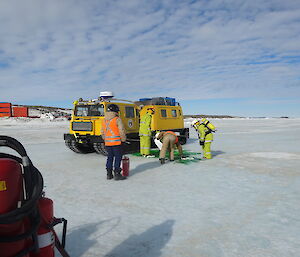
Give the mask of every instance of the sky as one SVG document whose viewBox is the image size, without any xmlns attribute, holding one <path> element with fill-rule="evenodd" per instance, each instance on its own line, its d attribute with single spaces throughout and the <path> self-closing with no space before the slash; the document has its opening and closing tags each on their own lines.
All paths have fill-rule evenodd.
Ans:
<svg viewBox="0 0 300 257">
<path fill-rule="evenodd" d="M 73 101 L 81 97 L 85 99 L 93 99 L 99 96 L 100 91 L 112 91 L 117 98 L 136 100 L 140 98 L 162 96 L 175 97 L 182 107 L 185 114 L 204 114 L 246 116 L 279 116 L 300 117 L 300 0 L 248 0 L 244 1 L 234 0 L 223 1 L 219 0 L 181 1 L 171 0 L 153 1 L 141 0 L 50 0 L 0 0 L 0 102 L 11 102 L 15 104 L 42 105 L 71 108 Z"/>
</svg>

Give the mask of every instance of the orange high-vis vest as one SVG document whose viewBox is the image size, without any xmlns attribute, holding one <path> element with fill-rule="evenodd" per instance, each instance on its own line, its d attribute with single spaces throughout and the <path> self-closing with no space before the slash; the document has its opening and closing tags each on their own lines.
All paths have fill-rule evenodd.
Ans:
<svg viewBox="0 0 300 257">
<path fill-rule="evenodd" d="M 114 146 L 121 145 L 121 139 L 119 130 L 117 125 L 117 121 L 118 117 L 116 117 L 110 120 L 106 120 L 104 119 L 102 124 L 104 133 L 105 143 L 106 146 Z"/>
<path fill-rule="evenodd" d="M 175 143 L 179 142 L 178 141 L 178 138 L 176 134 L 172 131 L 166 131 L 165 134 L 171 134 L 175 136 L 176 138 Z"/>
</svg>

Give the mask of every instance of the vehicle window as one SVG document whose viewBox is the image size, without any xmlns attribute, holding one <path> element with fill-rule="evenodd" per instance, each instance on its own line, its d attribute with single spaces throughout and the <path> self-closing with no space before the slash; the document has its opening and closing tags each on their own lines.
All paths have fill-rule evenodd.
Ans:
<svg viewBox="0 0 300 257">
<path fill-rule="evenodd" d="M 75 110 L 75 116 L 88 116 L 88 106 L 77 106 Z"/>
<path fill-rule="evenodd" d="M 104 107 L 101 103 L 101 105 L 91 105 L 90 108 L 90 115 L 88 116 L 104 116 Z"/>
<path fill-rule="evenodd" d="M 177 117 L 177 111 L 176 110 L 172 110 L 172 117 Z"/>
<path fill-rule="evenodd" d="M 165 109 L 161 109 L 161 116 L 163 117 L 167 117 L 167 113 Z"/>
<path fill-rule="evenodd" d="M 134 107 L 128 106 L 126 106 L 125 109 L 125 117 L 128 118 L 134 118 L 135 117 L 134 112 Z"/>
<path fill-rule="evenodd" d="M 76 106 L 75 111 L 75 116 L 104 116 L 104 107 L 101 103 L 101 105 L 90 105 Z"/>
</svg>

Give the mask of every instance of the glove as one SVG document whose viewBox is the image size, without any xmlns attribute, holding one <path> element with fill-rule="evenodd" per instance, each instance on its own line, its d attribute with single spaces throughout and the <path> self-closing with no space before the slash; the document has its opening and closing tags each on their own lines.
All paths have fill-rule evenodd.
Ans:
<svg viewBox="0 0 300 257">
<path fill-rule="evenodd" d="M 202 147 L 204 145 L 204 141 L 200 140 L 202 141 L 199 142 Z"/>
</svg>

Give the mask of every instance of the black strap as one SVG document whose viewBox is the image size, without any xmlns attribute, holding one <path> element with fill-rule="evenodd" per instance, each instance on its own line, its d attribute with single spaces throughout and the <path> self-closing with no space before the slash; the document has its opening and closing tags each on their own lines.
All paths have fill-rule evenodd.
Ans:
<svg viewBox="0 0 300 257">
<path fill-rule="evenodd" d="M 205 131 L 205 136 L 213 132 L 213 130 L 208 127 L 208 124 L 211 122 L 208 121 L 205 123 L 202 124 L 209 130 L 206 132 Z"/>
<path fill-rule="evenodd" d="M 70 256 L 64 248 L 64 247 L 60 242 L 56 233 L 54 230 L 55 229 L 52 229 L 53 235 L 54 233 L 55 241 L 55 246 L 59 252 L 62 256 L 63 257 L 70 257 Z"/>
<path fill-rule="evenodd" d="M 213 133 L 212 132 L 212 130 L 207 131 L 205 133 L 205 137 L 209 134 Z"/>
<path fill-rule="evenodd" d="M 208 124 L 211 122 L 207 121 L 206 123 L 203 123 L 206 128 L 210 130 L 211 130 L 208 126 Z"/>
<path fill-rule="evenodd" d="M 67 252 L 62 246 L 61 243 L 57 240 L 55 240 L 55 246 L 59 252 L 63 257 L 70 257 L 70 256 Z"/>
</svg>

